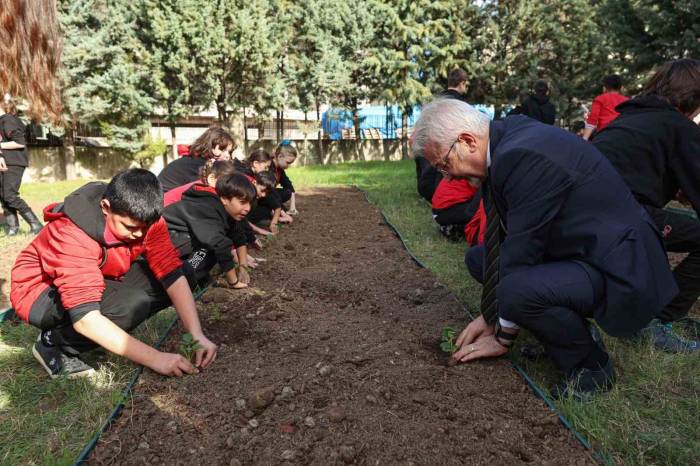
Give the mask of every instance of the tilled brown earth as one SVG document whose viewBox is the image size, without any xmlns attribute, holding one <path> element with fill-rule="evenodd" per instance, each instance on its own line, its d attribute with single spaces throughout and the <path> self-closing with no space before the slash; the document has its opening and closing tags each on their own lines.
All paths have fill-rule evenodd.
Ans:
<svg viewBox="0 0 700 466">
<path fill-rule="evenodd" d="M 593 463 L 589 455 L 527 386 L 505 359 L 448 367 L 437 349 L 437 338 L 444 325 L 462 328 L 467 320 L 462 308 L 430 272 L 417 267 L 360 192 L 349 188 L 320 190 L 299 195 L 300 216 L 263 253 L 268 261 L 253 274 L 255 288 L 240 292 L 218 289 L 209 292 L 201 309 L 207 332 L 221 347 L 216 363 L 201 374 L 180 379 L 166 379 L 146 370 L 122 416 L 102 439 L 90 460 L 92 464 L 345 464 L 502 464 L 573 465 Z M 176 349 L 180 334 L 174 331 L 165 348 Z"/>
</svg>

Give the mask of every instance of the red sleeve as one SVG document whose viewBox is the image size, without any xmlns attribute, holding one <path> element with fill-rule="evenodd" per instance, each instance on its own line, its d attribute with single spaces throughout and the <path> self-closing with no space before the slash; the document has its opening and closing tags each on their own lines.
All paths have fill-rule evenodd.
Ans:
<svg viewBox="0 0 700 466">
<path fill-rule="evenodd" d="M 177 251 L 173 245 L 168 232 L 166 222 L 162 216 L 158 221 L 149 228 L 144 241 L 144 255 L 154 276 L 160 280 L 177 270 L 179 270 L 182 264 Z"/>
<path fill-rule="evenodd" d="M 40 255 L 44 271 L 53 279 L 53 283 L 58 289 L 63 306 L 68 310 L 87 303 L 96 303 L 94 308 L 98 311 L 105 285 L 104 278 L 99 267 L 103 253 L 100 245 L 70 221 L 50 223 L 47 227 L 50 234 Z"/>
<path fill-rule="evenodd" d="M 599 121 L 601 108 L 600 95 L 593 100 L 591 110 L 586 121 L 587 126 L 597 127 L 601 126 Z"/>
</svg>

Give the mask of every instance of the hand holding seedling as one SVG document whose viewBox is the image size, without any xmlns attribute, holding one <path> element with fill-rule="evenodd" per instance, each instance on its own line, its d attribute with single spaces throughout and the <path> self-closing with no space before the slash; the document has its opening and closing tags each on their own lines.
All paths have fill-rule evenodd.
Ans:
<svg viewBox="0 0 700 466">
<path fill-rule="evenodd" d="M 466 362 L 482 358 L 493 357 L 497 357 L 507 353 L 508 349 L 500 344 L 495 337 L 495 330 L 494 326 L 488 324 L 482 316 L 480 316 L 473 321 L 462 331 L 457 340 L 456 345 L 458 349 L 454 352 L 452 357 L 456 360 L 462 362 Z"/>
<path fill-rule="evenodd" d="M 194 363 L 195 367 L 205 367 L 215 360 L 216 356 L 217 348 L 215 344 L 209 340 L 203 335 L 194 336 L 188 332 L 182 335 L 179 348 L 180 352 L 188 361 L 192 361 L 194 356 Z"/>
<path fill-rule="evenodd" d="M 443 329 L 441 336 L 441 340 L 440 347 L 442 351 L 446 353 L 453 354 L 457 350 L 457 346 L 455 344 L 455 330 L 451 327 L 448 326 Z"/>
<path fill-rule="evenodd" d="M 184 333 L 181 337 L 179 348 L 180 353 L 189 361 L 192 362 L 193 358 L 197 350 L 202 349 L 202 347 L 196 339 L 189 333 Z"/>
</svg>

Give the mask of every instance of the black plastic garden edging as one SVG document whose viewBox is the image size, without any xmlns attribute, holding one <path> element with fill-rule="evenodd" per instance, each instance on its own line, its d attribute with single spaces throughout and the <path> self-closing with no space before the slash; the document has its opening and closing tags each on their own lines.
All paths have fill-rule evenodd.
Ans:
<svg viewBox="0 0 700 466">
<path fill-rule="evenodd" d="M 143 366 L 139 366 L 134 372 L 118 400 L 116 405 L 106 420 L 100 428 L 94 435 L 83 449 L 73 464 L 73 466 L 81 466 L 85 464 L 98 442 L 102 434 L 108 431 L 108 430 L 121 413 L 128 399 L 140 376 L 143 372 Z M 176 316 L 171 322 L 154 346 L 158 350 L 173 329 L 177 325 L 178 317 Z M 207 291 L 208 287 L 198 290 L 193 294 L 196 301 Z"/>
<path fill-rule="evenodd" d="M 556 414 L 562 424 L 568 429 L 587 451 L 592 455 L 593 459 L 607 466 L 613 466 L 614 463 L 605 455 L 593 449 L 592 445 L 588 441 L 581 433 L 577 431 L 565 416 L 559 412 L 548 396 L 543 388 L 539 386 L 519 364 L 511 359 L 511 363 L 516 371 L 523 377 L 530 388 L 537 397 L 542 399 L 551 411 Z M 378 208 L 369 198 L 367 193 L 361 188 L 355 185 L 351 185 L 362 193 L 367 202 L 377 207 L 383 219 L 386 224 L 400 241 L 404 249 L 412 260 L 421 268 L 427 268 L 424 263 L 413 254 L 399 230 L 391 222 L 381 209 Z M 450 292 L 451 296 L 457 301 L 464 310 L 470 320 L 474 320 L 474 316 L 464 304 L 454 293 Z"/>
</svg>

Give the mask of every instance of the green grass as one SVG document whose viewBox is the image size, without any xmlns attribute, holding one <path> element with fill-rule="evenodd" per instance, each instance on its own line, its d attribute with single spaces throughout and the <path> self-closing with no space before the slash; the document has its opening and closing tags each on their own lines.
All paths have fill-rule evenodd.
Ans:
<svg viewBox="0 0 700 466">
<path fill-rule="evenodd" d="M 581 433 L 591 441 L 594 447 L 605 454 L 611 462 L 628 465 L 681 465 L 700 464 L 700 376 L 700 358 L 696 355 L 670 355 L 658 352 L 647 345 L 634 345 L 606 337 L 606 343 L 618 370 L 619 381 L 613 390 L 590 403 L 582 404 L 571 401 L 557 402 L 557 406 Z M 334 166 L 317 166 L 291 169 L 288 174 L 297 187 L 307 186 L 355 184 L 367 192 L 370 200 L 382 210 L 401 233 L 413 253 L 462 299 L 472 314 L 477 312 L 481 288 L 469 275 L 462 263 L 466 245 L 449 243 L 440 236 L 431 218 L 430 208 L 416 193 L 415 169 L 413 161 L 356 163 Z M 560 377 L 550 364 L 519 362 L 542 387 L 549 387 Z"/>
<path fill-rule="evenodd" d="M 556 405 L 593 444 L 595 448 L 605 452 L 615 463 L 635 465 L 687 465 L 700 463 L 700 432 L 698 418 L 700 411 L 700 361 L 697 356 L 673 356 L 659 353 L 647 346 L 632 345 L 608 338 L 606 342 L 618 369 L 619 381 L 614 390 L 587 404 L 561 402 Z M 23 325 L 0 325 L 0 464 L 70 464 L 111 411 L 134 366 L 116 357 L 103 356 L 98 378 L 94 381 L 49 380 L 27 351 L 38 331 Z M 405 238 L 411 251 L 423 262 L 476 314 L 481 287 L 470 278 L 463 264 L 466 245 L 446 242 L 439 234 L 431 218 L 429 205 L 418 197 L 415 190 L 415 174 L 413 161 L 398 162 L 375 162 L 294 168 L 288 171 L 297 188 L 354 184 L 366 191 L 370 200 L 384 212 Z M 83 182 L 23 185 L 22 193 L 35 208 L 62 197 Z M 556 380 L 556 372 L 546 363 L 522 364 L 544 388 Z M 153 342 L 173 316 L 168 310 L 139 331 L 142 339 Z M 0 234 L 0 247 L 29 238 L 9 239 Z"/>
</svg>

